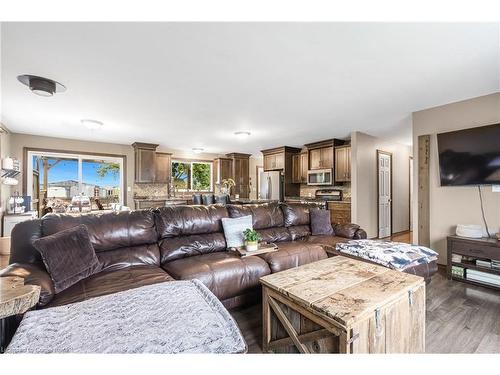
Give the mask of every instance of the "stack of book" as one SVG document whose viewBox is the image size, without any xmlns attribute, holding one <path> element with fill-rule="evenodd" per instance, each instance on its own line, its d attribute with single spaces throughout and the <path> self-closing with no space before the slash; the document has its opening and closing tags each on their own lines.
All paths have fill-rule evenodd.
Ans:
<svg viewBox="0 0 500 375">
<path fill-rule="evenodd" d="M 468 269 L 466 273 L 466 279 L 468 280 L 495 285 L 500 287 L 500 275 L 497 275 L 470 269 Z"/>
<path fill-rule="evenodd" d="M 456 266 L 452 266 L 452 270 L 451 272 L 453 277 L 464 278 L 464 268 L 462 267 Z"/>
<path fill-rule="evenodd" d="M 492 262 L 488 260 L 481 260 L 477 259 L 476 261 L 476 265 L 480 267 L 491 268 L 492 268 Z"/>
</svg>

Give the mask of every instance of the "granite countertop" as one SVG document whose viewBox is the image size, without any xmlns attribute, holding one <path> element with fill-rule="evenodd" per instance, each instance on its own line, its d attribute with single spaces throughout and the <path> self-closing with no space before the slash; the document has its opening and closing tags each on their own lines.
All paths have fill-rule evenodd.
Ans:
<svg viewBox="0 0 500 375">
<path fill-rule="evenodd" d="M 185 201 L 190 199 L 188 198 L 175 197 L 159 196 L 152 196 L 148 197 L 138 196 L 133 198 L 136 201 Z"/>
</svg>

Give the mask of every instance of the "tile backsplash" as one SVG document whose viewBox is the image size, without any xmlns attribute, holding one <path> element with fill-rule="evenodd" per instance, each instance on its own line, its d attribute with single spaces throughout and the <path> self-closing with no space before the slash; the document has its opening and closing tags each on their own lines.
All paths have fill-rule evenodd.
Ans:
<svg viewBox="0 0 500 375">
<path fill-rule="evenodd" d="M 156 184 L 152 183 L 153 184 L 134 184 L 134 196 L 147 197 L 163 197 L 168 196 L 168 185 L 164 183 L 160 184 Z"/>
<path fill-rule="evenodd" d="M 301 184 L 300 189 L 300 196 L 303 197 L 314 197 L 315 195 L 316 190 L 325 189 L 335 189 L 342 190 L 343 200 L 351 201 L 351 187 L 350 183 L 346 183 L 342 185 L 332 186 L 310 186 L 305 184 Z"/>
</svg>

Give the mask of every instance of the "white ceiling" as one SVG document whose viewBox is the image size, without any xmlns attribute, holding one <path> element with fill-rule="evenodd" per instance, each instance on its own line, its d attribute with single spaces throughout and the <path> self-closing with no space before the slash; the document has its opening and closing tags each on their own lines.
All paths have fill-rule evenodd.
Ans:
<svg viewBox="0 0 500 375">
<path fill-rule="evenodd" d="M 351 131 L 358 130 L 409 144 L 411 140 L 411 112 L 500 90 L 500 24 L 267 23 L 2 23 L 2 122 L 13 132 L 129 144 L 135 141 L 160 143 L 164 148 L 189 150 L 193 147 L 203 147 L 206 152 L 256 152 L 261 149 L 282 145 L 299 146 L 309 142 L 332 137 L 347 137 Z M 69 90 L 52 98 L 37 97 L 16 80 L 18 74 L 33 74 L 52 78 L 66 85 Z M 101 130 L 91 131 L 79 125 L 82 118 L 98 119 L 106 124 Z M 245 141 L 236 141 L 233 131 L 249 130 L 253 135 Z"/>
</svg>

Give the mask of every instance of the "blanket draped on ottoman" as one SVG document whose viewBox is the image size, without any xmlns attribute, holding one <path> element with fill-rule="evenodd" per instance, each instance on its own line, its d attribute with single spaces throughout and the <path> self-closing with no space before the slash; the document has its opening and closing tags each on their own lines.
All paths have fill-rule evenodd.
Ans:
<svg viewBox="0 0 500 375">
<path fill-rule="evenodd" d="M 236 323 L 217 298 L 199 280 L 168 282 L 146 286 L 109 295 L 94 298 L 81 302 L 26 313 L 6 352 L 11 353 L 242 353 L 247 351 L 246 344 Z"/>
<path fill-rule="evenodd" d="M 423 246 L 413 245 L 405 243 L 379 240 L 352 240 L 345 243 L 338 243 L 335 250 L 347 255 L 354 256 L 374 262 L 393 269 L 402 271 L 410 267 L 416 266 L 423 263 L 429 263 L 438 259 L 438 253 L 433 250 Z"/>
</svg>

